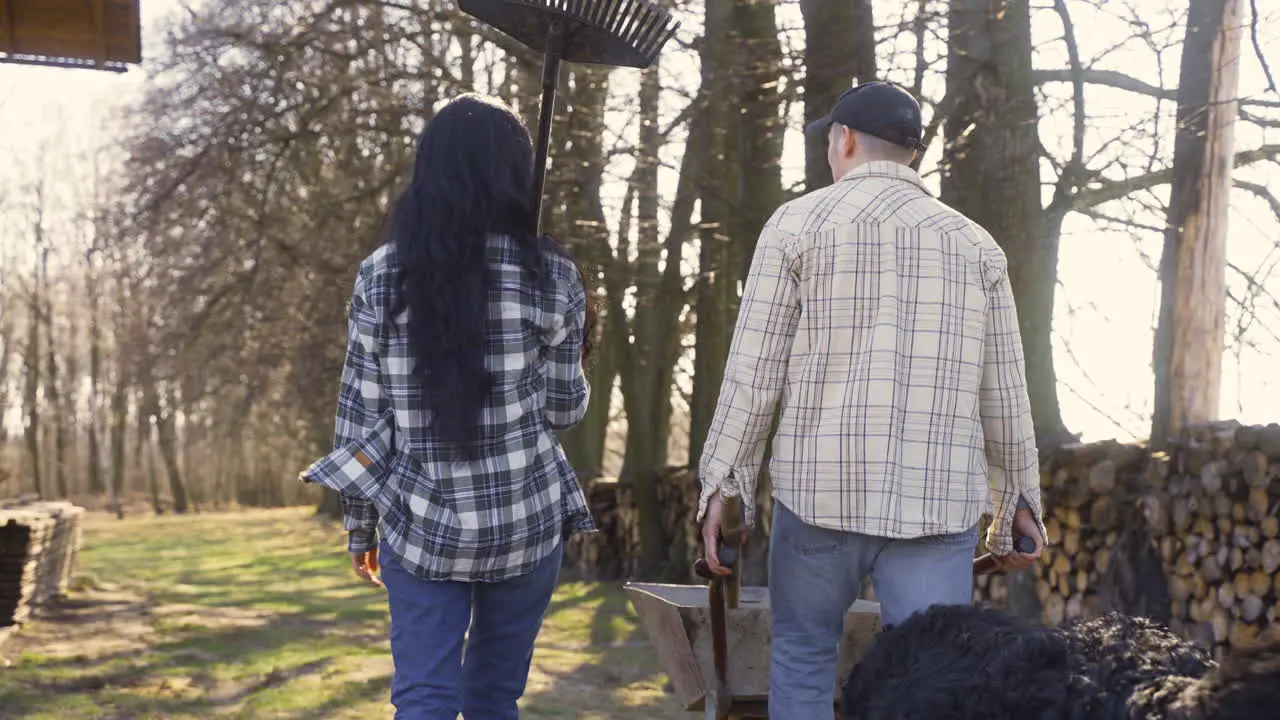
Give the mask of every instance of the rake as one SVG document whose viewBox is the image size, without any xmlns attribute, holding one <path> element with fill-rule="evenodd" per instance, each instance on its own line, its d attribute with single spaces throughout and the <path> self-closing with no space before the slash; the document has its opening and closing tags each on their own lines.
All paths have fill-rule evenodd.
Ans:
<svg viewBox="0 0 1280 720">
<path fill-rule="evenodd" d="M 534 183 L 534 232 L 540 234 L 540 220 L 554 104 L 560 65 L 565 62 L 645 69 L 649 67 L 680 25 L 667 11 L 649 0 L 458 0 L 462 11 L 499 30 L 534 51 L 543 53 L 542 90 L 539 123 L 535 144 Z"/>
</svg>

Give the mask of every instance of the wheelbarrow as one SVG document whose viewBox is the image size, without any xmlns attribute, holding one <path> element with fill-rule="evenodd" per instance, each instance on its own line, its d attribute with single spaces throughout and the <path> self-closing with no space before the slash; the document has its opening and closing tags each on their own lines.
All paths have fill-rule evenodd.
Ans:
<svg viewBox="0 0 1280 720">
<path fill-rule="evenodd" d="M 689 712 L 703 712 L 708 720 L 767 719 L 771 635 L 768 588 L 741 585 L 737 569 L 729 576 L 713 576 L 701 558 L 694 566 L 695 573 L 709 581 L 707 586 L 631 582 L 624 588 L 670 680 L 678 702 Z M 847 610 L 837 664 L 836 683 L 847 676 L 882 627 L 878 603 L 859 599 Z M 739 538 L 735 529 L 727 526 L 740 515 L 733 499 L 726 498 L 724 538 L 720 552 L 721 564 L 732 568 L 741 549 L 728 538 Z M 995 571 L 997 564 L 989 554 L 974 559 L 974 572 L 979 574 Z M 1035 544 L 1028 538 L 1017 538 L 1018 551 L 1032 552 Z"/>
</svg>

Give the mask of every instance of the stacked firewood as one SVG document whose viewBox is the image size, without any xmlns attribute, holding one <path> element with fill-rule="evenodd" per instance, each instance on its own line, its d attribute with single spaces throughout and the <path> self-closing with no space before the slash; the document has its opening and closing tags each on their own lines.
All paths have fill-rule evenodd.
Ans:
<svg viewBox="0 0 1280 720">
<path fill-rule="evenodd" d="M 1169 577 L 1173 624 L 1205 631 L 1217 647 L 1247 644 L 1277 618 L 1277 602 L 1280 598 L 1280 529 L 1277 513 L 1280 508 L 1280 425 L 1243 427 L 1199 437 L 1188 450 L 1153 464 L 1152 480 L 1169 500 L 1156 530 L 1161 554 Z"/>
<path fill-rule="evenodd" d="M 565 548 L 565 567 L 571 569 L 575 577 L 586 580 L 614 580 L 636 577 L 642 547 L 639 518 L 640 499 L 635 488 L 614 478 L 600 478 L 582 481 L 599 532 L 591 535 L 575 535 L 570 538 Z M 692 572 L 693 563 L 702 554 L 701 533 L 696 516 L 701 487 L 695 470 L 684 467 L 668 467 L 658 473 L 655 479 L 657 511 L 662 522 L 662 541 L 668 565 L 661 569 L 664 577 L 694 583 L 701 583 Z M 767 495 L 758 499 L 757 517 L 767 538 L 772 503 Z"/>
<path fill-rule="evenodd" d="M 80 545 L 80 523 L 83 509 L 65 502 L 47 503 L 23 501 L 0 504 L 0 627 L 23 623 L 36 610 L 66 593 L 72 576 Z"/>
<path fill-rule="evenodd" d="M 1173 629 L 1218 650 L 1247 643 L 1277 617 L 1280 581 L 1280 425 L 1240 426 L 1234 423 L 1218 423 L 1189 430 L 1167 452 L 1151 455 L 1144 446 L 1103 443 L 1063 449 L 1042 465 L 1042 489 L 1050 547 L 1037 571 L 1036 589 L 1047 624 L 1112 609 L 1130 612 L 1144 600 L 1161 606 L 1139 607 L 1145 614 L 1164 615 Z M 1006 602 L 1008 590 L 1004 577 L 978 578 L 975 600 L 999 606 Z"/>
<path fill-rule="evenodd" d="M 599 532 L 590 534 L 576 534 L 569 537 L 566 543 L 563 566 L 574 569 L 578 579 L 593 581 L 616 579 L 629 575 L 631 560 L 620 546 L 621 540 L 626 534 L 621 522 L 621 513 L 619 507 L 619 484 L 616 478 L 599 477 L 592 479 L 584 479 L 583 484 L 589 507 Z"/>
<path fill-rule="evenodd" d="M 639 516 L 639 498 L 634 487 L 615 478 L 600 477 L 582 482 L 599 533 L 571 536 L 566 546 L 565 565 L 575 570 L 575 576 L 585 580 L 612 580 L 634 577 L 641 554 L 641 544 Z M 695 520 L 699 491 L 696 473 L 686 468 L 672 467 L 661 471 L 656 479 L 657 507 L 663 526 L 663 542 L 671 562 L 691 566 L 700 548 L 699 531 Z"/>
</svg>

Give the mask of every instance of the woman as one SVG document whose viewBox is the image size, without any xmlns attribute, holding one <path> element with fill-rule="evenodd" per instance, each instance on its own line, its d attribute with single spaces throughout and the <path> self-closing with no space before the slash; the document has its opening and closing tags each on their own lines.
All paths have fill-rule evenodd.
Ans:
<svg viewBox="0 0 1280 720">
<path fill-rule="evenodd" d="M 517 701 L 524 692 L 535 640 L 558 578 L 564 532 L 594 530 L 583 494 L 553 431 L 577 424 L 587 408 L 590 390 L 582 365 L 589 304 L 576 266 L 554 240 L 533 235 L 532 147 L 527 131 L 508 107 L 468 94 L 443 107 L 421 134 L 411 182 L 391 209 L 388 241 L 359 266 L 349 313 L 349 341 L 338 406 L 335 450 L 303 473 L 305 479 L 341 493 L 353 567 L 359 578 L 386 587 L 390 608 L 396 718 L 419 720 L 494 720 L 518 717 Z"/>
</svg>

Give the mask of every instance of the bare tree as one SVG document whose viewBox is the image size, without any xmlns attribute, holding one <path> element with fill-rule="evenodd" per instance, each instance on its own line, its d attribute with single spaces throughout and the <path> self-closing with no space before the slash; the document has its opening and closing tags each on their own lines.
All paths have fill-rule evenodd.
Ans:
<svg viewBox="0 0 1280 720">
<path fill-rule="evenodd" d="M 1038 118 L 1031 64 L 1030 6 L 1028 0 L 955 0 L 950 4 L 947 91 L 950 108 L 945 127 L 946 144 L 941 198 L 980 224 L 994 236 L 1008 256 L 1010 279 L 1018 306 L 1030 395 L 1037 436 L 1044 446 L 1059 442 L 1067 437 L 1058 403 L 1051 333 L 1057 275 L 1058 235 L 1046 232 L 1040 198 Z"/>
<path fill-rule="evenodd" d="M 25 297 L 28 310 L 27 317 L 27 339 L 24 357 L 24 392 L 23 399 L 25 414 L 24 436 L 33 489 L 37 496 L 43 497 L 45 493 L 42 458 L 41 373 L 41 332 L 45 288 L 42 281 L 44 276 L 42 270 L 48 250 L 45 243 L 45 186 L 43 174 L 33 185 L 32 230 L 33 241 L 31 286 Z"/>
<path fill-rule="evenodd" d="M 1218 418 L 1226 309 L 1226 253 L 1229 199 L 1231 190 L 1243 15 L 1242 0 L 1190 0 L 1178 92 L 1178 109 L 1171 194 L 1163 255 L 1160 263 L 1161 303 L 1154 350 L 1155 398 L 1150 442 L 1158 449 L 1185 426 Z"/>
<path fill-rule="evenodd" d="M 876 42 L 872 0 L 843 0 L 837 3 L 826 0 L 801 0 L 800 5 L 804 20 L 805 47 L 804 56 L 804 120 L 807 124 L 826 114 L 842 92 L 850 88 L 855 81 L 862 82 L 877 79 Z M 805 170 L 806 188 L 811 191 L 824 186 L 831 181 L 827 159 L 825 138 L 805 138 L 806 155 Z M 924 22 L 925 8 L 921 1 L 920 22 Z M 921 94 L 918 86 L 915 94 Z"/>
</svg>

